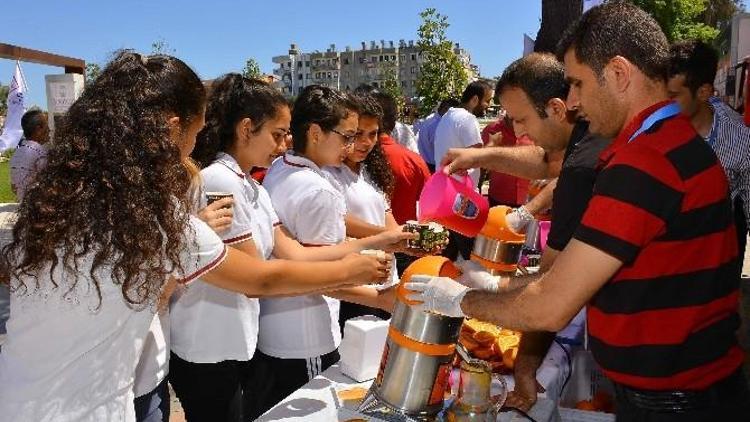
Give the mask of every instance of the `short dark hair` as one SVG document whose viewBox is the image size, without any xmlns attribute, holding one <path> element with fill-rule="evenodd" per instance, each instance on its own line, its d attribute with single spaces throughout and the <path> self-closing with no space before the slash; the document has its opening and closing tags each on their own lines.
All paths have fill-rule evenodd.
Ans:
<svg viewBox="0 0 750 422">
<path fill-rule="evenodd" d="M 525 93 L 541 118 L 546 118 L 547 114 L 545 108 L 547 103 L 554 98 L 566 99 L 571 85 L 565 80 L 564 67 L 551 53 L 534 53 L 515 61 L 507 67 L 498 81 L 495 90 L 497 97 L 506 89 L 517 88 Z"/>
<path fill-rule="evenodd" d="M 305 153 L 307 145 L 307 133 L 311 124 L 318 124 L 325 132 L 333 129 L 352 112 L 359 113 L 359 106 L 356 100 L 350 95 L 328 87 L 317 85 L 310 85 L 304 89 L 295 102 L 293 108 L 290 129 L 292 135 L 294 152 Z"/>
<path fill-rule="evenodd" d="M 557 57 L 561 61 L 568 50 L 573 49 L 577 60 L 591 68 L 600 79 L 603 69 L 610 60 L 616 56 L 622 56 L 634 64 L 650 79 L 666 81 L 669 61 L 669 47 L 668 40 L 655 19 L 637 6 L 623 1 L 605 3 L 589 10 L 576 22 L 567 29 L 557 46 Z"/>
<path fill-rule="evenodd" d="M 670 55 L 669 78 L 679 75 L 685 75 L 685 84 L 690 90 L 694 95 L 700 87 L 705 84 L 713 85 L 716 76 L 718 64 L 718 53 L 713 47 L 701 41 L 693 40 L 674 43 L 670 48 Z"/>
<path fill-rule="evenodd" d="M 41 127 L 45 124 L 45 113 L 41 110 L 37 109 L 33 109 L 28 111 L 22 116 L 21 123 L 22 128 L 23 132 L 25 138 L 30 139 L 33 135 L 36 130 Z"/>
<path fill-rule="evenodd" d="M 460 106 L 460 102 L 457 99 L 453 98 L 449 98 L 441 101 L 438 106 L 437 110 L 439 114 L 443 114 L 446 112 L 451 108 L 452 108 Z"/>
<path fill-rule="evenodd" d="M 465 89 L 461 98 L 461 103 L 465 104 L 469 102 L 475 95 L 481 100 L 484 96 L 487 91 L 491 91 L 492 87 L 487 81 L 483 80 L 478 80 L 470 83 Z"/>
</svg>

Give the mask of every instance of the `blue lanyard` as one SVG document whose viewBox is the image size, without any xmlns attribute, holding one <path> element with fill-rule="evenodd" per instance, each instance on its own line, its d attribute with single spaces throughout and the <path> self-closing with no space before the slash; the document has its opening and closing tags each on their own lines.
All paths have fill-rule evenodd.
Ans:
<svg viewBox="0 0 750 422">
<path fill-rule="evenodd" d="M 645 131 L 649 129 L 658 122 L 679 114 L 681 110 L 677 103 L 672 102 L 660 108 L 653 113 L 647 118 L 643 122 L 640 128 L 629 138 L 628 142 L 630 142 L 639 135 Z"/>
</svg>

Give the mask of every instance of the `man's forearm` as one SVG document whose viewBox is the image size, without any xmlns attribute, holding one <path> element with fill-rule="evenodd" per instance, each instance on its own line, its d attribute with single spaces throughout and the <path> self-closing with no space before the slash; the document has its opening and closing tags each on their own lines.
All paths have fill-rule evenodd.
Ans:
<svg viewBox="0 0 750 422">
<path fill-rule="evenodd" d="M 550 175 L 550 164 L 547 160 L 543 149 L 535 146 L 513 146 L 511 147 L 489 147 L 482 149 L 483 153 L 480 159 L 480 167 L 490 170 L 507 174 L 518 177 L 532 180 L 553 177 L 557 175 Z"/>
</svg>

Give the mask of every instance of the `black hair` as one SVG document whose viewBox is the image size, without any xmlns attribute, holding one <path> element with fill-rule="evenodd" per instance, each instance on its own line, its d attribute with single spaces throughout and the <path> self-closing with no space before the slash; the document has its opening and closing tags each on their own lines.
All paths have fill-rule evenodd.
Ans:
<svg viewBox="0 0 750 422">
<path fill-rule="evenodd" d="M 670 48 L 670 57 L 669 78 L 679 75 L 685 75 L 685 84 L 694 95 L 700 87 L 705 84 L 713 85 L 716 76 L 718 64 L 718 53 L 713 47 L 701 41 L 691 40 L 675 43 Z"/>
<path fill-rule="evenodd" d="M 461 99 L 461 104 L 466 104 L 471 101 L 474 96 L 478 97 L 480 101 L 484 98 L 485 93 L 492 90 L 492 86 L 488 82 L 484 80 L 478 80 L 468 84 L 468 85 L 463 92 Z"/>
<path fill-rule="evenodd" d="M 39 271 L 54 274 L 60 264 L 66 275 L 60 280 L 51 279 L 52 286 L 64 283 L 65 294 L 73 295 L 81 272 L 88 270 L 91 278 L 91 289 L 102 300 L 98 274 L 105 270 L 120 287 L 124 301 L 130 305 L 155 303 L 168 276 L 183 270 L 180 257 L 188 245 L 187 238 L 190 178 L 181 156 L 179 147 L 172 138 L 168 117 L 178 116 L 183 128 L 202 116 L 205 103 L 205 89 L 197 75 L 182 60 L 164 55 L 144 56 L 130 51 L 119 52 L 71 106 L 56 133 L 46 166 L 39 174 L 20 206 L 11 244 L 3 248 L 2 267 L 12 275 L 11 288 L 40 288 Z M 91 267 L 79 268 L 80 257 L 93 256 Z M 34 280 L 31 286 L 25 285 L 24 280 Z"/>
<path fill-rule="evenodd" d="M 22 117 L 21 122 L 21 126 L 23 130 L 23 134 L 25 138 L 30 139 L 33 135 L 36 130 L 41 127 L 46 123 L 46 116 L 44 112 L 38 109 L 33 109 L 26 112 Z"/>
<path fill-rule="evenodd" d="M 318 85 L 310 85 L 304 89 L 295 102 L 292 110 L 291 129 L 294 152 L 305 153 L 307 146 L 307 133 L 311 124 L 318 124 L 322 130 L 327 132 L 333 129 L 351 113 L 359 111 L 359 105 L 352 95 L 327 87 Z"/>
<path fill-rule="evenodd" d="M 265 81 L 247 78 L 237 73 L 229 73 L 219 78 L 213 83 L 206 109 L 206 124 L 198 135 L 196 145 L 191 155 L 199 164 L 201 168 L 209 165 L 215 160 L 217 153 L 228 150 L 235 141 L 235 129 L 238 122 L 245 118 L 251 119 L 253 126 L 253 133 L 257 133 L 267 121 L 273 119 L 281 107 L 286 107 L 288 103 L 282 94 Z"/>
<path fill-rule="evenodd" d="M 378 140 L 363 162 L 364 167 L 372 180 L 379 189 L 391 200 L 395 185 L 395 181 L 392 170 L 383 150 L 379 140 Z M 379 125 L 382 125 L 382 118 L 383 114 L 382 109 L 379 103 L 372 94 L 363 92 L 357 95 L 357 99 L 360 106 L 360 116 L 367 116 L 379 119 Z"/>
<path fill-rule="evenodd" d="M 566 99 L 570 88 L 569 83 L 565 80 L 564 67 L 551 53 L 533 53 L 511 63 L 505 70 L 496 85 L 495 92 L 498 97 L 506 90 L 512 88 L 517 88 L 523 91 L 531 102 L 541 118 L 546 118 L 547 114 L 545 109 L 548 102 L 554 98 Z"/>
<path fill-rule="evenodd" d="M 656 20 L 646 12 L 634 5 L 624 1 L 612 1 L 592 8 L 566 30 L 557 47 L 557 58 L 562 61 L 567 51 L 573 49 L 577 60 L 592 69 L 600 80 L 603 75 L 603 69 L 612 58 L 619 55 L 630 61 L 652 80 L 666 81 L 669 61 L 669 45 L 666 37 Z"/>
<path fill-rule="evenodd" d="M 440 114 L 444 114 L 446 112 L 451 108 L 457 107 L 460 106 L 460 101 L 454 98 L 447 98 L 449 99 L 445 99 L 440 102 L 437 108 L 437 112 Z"/>
</svg>

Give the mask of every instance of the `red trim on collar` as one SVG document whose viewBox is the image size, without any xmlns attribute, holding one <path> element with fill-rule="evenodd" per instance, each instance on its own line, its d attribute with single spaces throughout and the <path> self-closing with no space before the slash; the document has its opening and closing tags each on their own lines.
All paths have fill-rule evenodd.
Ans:
<svg viewBox="0 0 750 422">
<path fill-rule="evenodd" d="M 612 158 L 623 146 L 627 145 L 630 138 L 641 126 L 644 120 L 660 108 L 672 102 L 672 100 L 666 100 L 655 104 L 643 110 L 639 113 L 627 124 L 623 128 L 609 147 L 602 152 L 599 157 L 599 169 L 604 168 Z"/>
<path fill-rule="evenodd" d="M 284 163 L 291 166 L 301 168 L 311 168 L 308 166 L 303 164 L 299 164 L 291 162 L 287 160 L 286 153 L 282 158 Z"/>
</svg>

